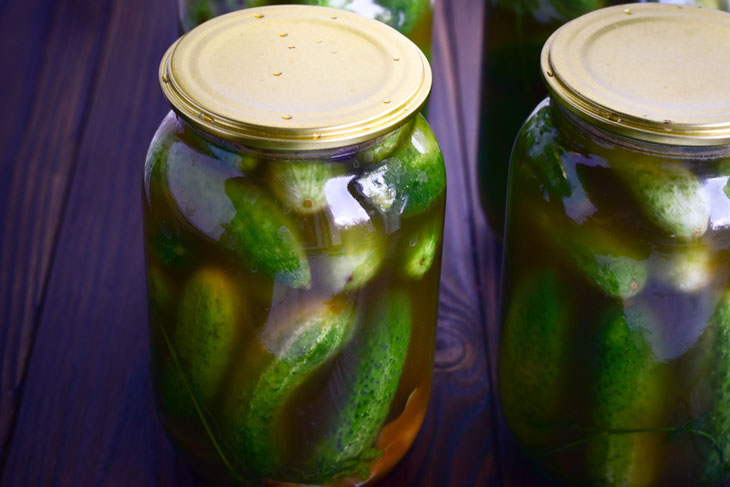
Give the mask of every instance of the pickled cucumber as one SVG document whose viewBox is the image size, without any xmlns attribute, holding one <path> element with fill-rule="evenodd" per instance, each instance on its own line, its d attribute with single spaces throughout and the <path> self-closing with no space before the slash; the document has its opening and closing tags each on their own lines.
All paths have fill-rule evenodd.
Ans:
<svg viewBox="0 0 730 487">
<path fill-rule="evenodd" d="M 306 480 L 315 483 L 327 483 L 344 476 L 364 479 L 369 476 L 369 463 L 381 455 L 373 445 L 386 418 L 397 389 L 410 342 L 412 313 L 408 296 L 404 293 L 394 292 L 379 300 L 368 318 L 373 327 L 362 339 L 364 343 L 355 352 L 358 358 L 353 370 L 353 376 L 345 402 L 338 414 L 333 429 L 316 449 Z"/>
<path fill-rule="evenodd" d="M 549 427 L 555 423 L 559 411 L 568 342 L 567 330 L 570 324 L 569 303 L 562 284 L 552 272 L 545 272 L 521 282 L 507 305 L 500 351 L 500 389 L 504 411 L 511 428 L 517 437 L 528 446 L 545 446 Z"/>
<path fill-rule="evenodd" d="M 599 485 L 623 486 L 634 485 L 652 485 L 651 470 L 654 462 L 642 462 L 642 443 L 653 440 L 648 433 L 621 433 L 620 430 L 647 429 L 658 425 L 652 423 L 666 401 L 662 393 L 663 386 L 650 345 L 645 335 L 648 326 L 642 326 L 637 318 L 632 319 L 632 325 L 628 324 L 624 311 L 621 307 L 615 306 L 606 311 L 599 319 L 597 331 L 594 337 L 593 417 L 597 430 L 607 433 L 590 442 L 587 459 L 587 467 L 590 477 Z"/>
<path fill-rule="evenodd" d="M 420 116 L 415 120 L 410 142 L 394 153 L 392 157 L 355 179 L 353 183 L 355 193 L 364 200 L 366 205 L 372 206 L 381 213 L 386 214 L 394 212 L 407 216 L 421 213 L 431 206 L 444 191 L 446 184 L 446 174 L 442 156 L 437 143 L 426 121 Z"/>
<path fill-rule="evenodd" d="M 695 292 L 707 286 L 712 280 L 714 272 L 711 253 L 707 247 L 696 245 L 689 248 L 684 248 L 674 251 L 659 263 L 656 274 L 662 281 L 679 291 L 687 293 Z"/>
<path fill-rule="evenodd" d="M 711 385 L 713 403 L 708 418 L 710 434 L 716 439 L 719 450 L 708 452 L 705 470 L 705 475 L 708 481 L 718 483 L 724 479 L 730 471 L 730 291 L 725 291 L 708 325 L 708 329 L 711 333 L 711 345 L 713 360 L 713 366 L 710 372 L 709 380 Z"/>
<path fill-rule="evenodd" d="M 355 157 L 358 162 L 362 164 L 377 164 L 392 156 L 397 149 L 404 144 L 405 140 L 412 132 L 413 122 L 411 122 L 386 135 L 379 140 L 372 146 L 364 150 L 357 153 Z"/>
<path fill-rule="evenodd" d="M 157 258 L 163 265 L 174 266 L 181 264 L 185 259 L 187 252 L 182 242 L 182 238 L 178 229 L 174 228 L 162 223 L 152 232 L 154 236 L 154 241 L 153 248 Z"/>
<path fill-rule="evenodd" d="M 212 239 L 216 240 L 225 232 L 224 224 L 230 221 L 236 214 L 236 210 L 230 200 L 225 193 L 225 184 L 228 179 L 241 175 L 238 169 L 210 160 L 206 160 L 183 143 L 175 143 L 170 149 L 167 164 L 167 175 L 166 182 L 169 202 L 176 207 L 185 220 L 203 234 Z"/>
<path fill-rule="evenodd" d="M 270 161 L 268 165 L 269 175 L 269 185 L 272 191 L 278 199 L 286 204 L 298 213 L 305 215 L 321 211 L 328 205 L 325 190 L 325 185 L 331 178 L 344 174 L 345 168 L 342 164 L 319 161 Z"/>
<path fill-rule="evenodd" d="M 214 6 L 214 2 L 211 0 L 188 0 L 187 4 L 180 3 L 181 15 L 180 21 L 183 29 L 186 32 L 208 20 L 209 20 L 218 15 L 218 13 Z M 185 5 L 184 9 L 181 8 Z"/>
<path fill-rule="evenodd" d="M 220 238 L 220 243 L 251 266 L 256 271 L 260 271 L 291 287 L 309 287 L 311 278 L 309 265 L 303 248 L 298 238 L 295 225 L 282 213 L 274 202 L 254 184 L 243 178 L 226 180 L 225 189 L 236 210 L 236 215 L 230 222 L 224 225 L 225 231 Z"/>
<path fill-rule="evenodd" d="M 433 263 L 439 247 L 438 245 L 441 237 L 442 226 L 437 222 L 435 222 L 421 229 L 409 239 L 408 244 L 403 260 L 403 267 L 406 276 L 413 278 L 420 278 L 430 269 Z"/>
<path fill-rule="evenodd" d="M 323 277 L 326 282 L 327 289 L 336 293 L 343 290 L 348 291 L 358 289 L 370 280 L 378 271 L 385 257 L 385 246 L 381 239 L 374 236 L 368 238 L 346 238 L 342 246 L 332 247 L 327 252 L 327 267 Z"/>
<path fill-rule="evenodd" d="M 226 167 L 236 169 L 245 172 L 252 172 L 258 165 L 260 161 L 259 158 L 242 148 L 238 148 L 237 152 L 232 151 L 221 145 L 217 145 L 200 134 L 193 128 L 186 125 L 184 128 L 186 141 L 189 147 L 206 156 L 214 159 Z"/>
<path fill-rule="evenodd" d="M 622 240 L 613 236 L 608 232 L 586 224 L 569 229 L 563 237 L 567 244 L 568 249 L 566 253 L 579 269 L 607 295 L 625 298 L 631 297 L 639 293 L 645 286 L 648 274 L 646 256 L 641 255 L 636 249 L 632 249 Z"/>
<path fill-rule="evenodd" d="M 294 331 L 274 352 L 275 358 L 259 377 L 245 411 L 236 423 L 234 434 L 238 436 L 237 452 L 255 474 L 261 476 L 277 470 L 278 452 L 273 432 L 277 413 L 295 389 L 315 370 L 336 355 L 346 343 L 353 329 L 354 315 L 354 308 L 334 306 L 324 306 L 321 310 L 298 317 L 293 327 Z"/>
<path fill-rule="evenodd" d="M 551 0 L 551 3 L 555 9 L 565 21 L 570 20 L 605 6 L 603 1 L 599 0 Z"/>
<path fill-rule="evenodd" d="M 572 192 L 571 185 L 563 165 L 562 159 L 566 153 L 559 142 L 559 134 L 552 121 L 550 104 L 548 100 L 544 100 L 529 118 L 522 130 L 522 134 L 518 139 L 520 144 L 524 144 L 526 155 L 526 161 L 535 173 L 541 185 L 553 199 L 562 199 L 570 196 Z"/>
<path fill-rule="evenodd" d="M 196 272 L 185 285 L 182 292 L 177 317 L 177 325 L 169 338 L 172 350 L 168 368 L 162 375 L 162 404 L 171 417 L 189 419 L 196 415 L 195 403 L 202 408 L 215 394 L 231 357 L 234 343 L 234 335 L 237 317 L 237 302 L 241 299 L 234 286 L 223 271 L 213 268 L 209 268 Z"/>
<path fill-rule="evenodd" d="M 375 0 L 375 3 L 383 7 L 382 11 L 374 16 L 376 19 L 389 25 L 405 35 L 409 35 L 417 24 L 422 21 L 423 17 L 429 14 L 431 7 L 431 0 Z"/>
<path fill-rule="evenodd" d="M 708 192 L 691 172 L 681 166 L 663 167 L 645 161 L 633 161 L 623 166 L 616 166 L 621 176 L 638 201 L 647 217 L 656 225 L 678 239 L 688 240 L 700 238 L 707 231 L 710 214 L 710 200 Z"/>
</svg>

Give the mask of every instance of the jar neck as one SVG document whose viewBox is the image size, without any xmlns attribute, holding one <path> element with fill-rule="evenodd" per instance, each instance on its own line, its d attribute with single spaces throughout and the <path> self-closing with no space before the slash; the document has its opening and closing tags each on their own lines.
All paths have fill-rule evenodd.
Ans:
<svg viewBox="0 0 730 487">
<path fill-rule="evenodd" d="M 246 153 L 266 159 L 295 160 L 312 160 L 333 161 L 350 159 L 356 154 L 380 143 L 390 137 L 396 137 L 403 131 L 408 131 L 420 114 L 415 114 L 404 121 L 404 123 L 387 133 L 377 137 L 358 144 L 335 148 L 318 150 L 280 150 L 264 149 L 223 139 L 212 134 L 199 129 L 175 112 L 176 121 L 179 132 L 189 137 L 196 137 L 202 139 L 227 151 L 235 153 Z"/>
<path fill-rule="evenodd" d="M 613 133 L 583 120 L 550 96 L 550 106 L 554 122 L 559 131 L 571 133 L 571 137 L 583 143 L 590 141 L 597 141 L 601 144 L 620 147 L 625 150 L 669 158 L 686 159 L 712 159 L 730 157 L 730 146 L 726 145 L 712 146 L 689 146 L 666 144 L 644 141 Z"/>
</svg>

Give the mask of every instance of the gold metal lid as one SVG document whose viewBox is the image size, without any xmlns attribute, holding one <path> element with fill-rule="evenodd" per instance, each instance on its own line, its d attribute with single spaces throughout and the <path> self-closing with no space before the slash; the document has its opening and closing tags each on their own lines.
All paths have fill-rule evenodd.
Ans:
<svg viewBox="0 0 730 487">
<path fill-rule="evenodd" d="M 695 7 L 651 3 L 624 5 L 597 10 L 565 24 L 550 37 L 543 48 L 541 62 L 543 76 L 553 97 L 578 116 L 609 131 L 640 140 L 676 145 L 706 146 L 730 144 L 730 13 Z"/>
<path fill-rule="evenodd" d="M 406 37 L 383 23 L 348 12 L 324 7 L 285 5 L 245 9 L 215 18 L 195 28 L 172 45 L 162 60 L 159 73 L 163 92 L 178 113 L 199 128 L 222 138 L 258 147 L 288 150 L 308 150 L 341 147 L 365 141 L 386 133 L 401 125 L 424 105 L 431 88 L 432 76 L 430 67 L 422 52 Z"/>
</svg>

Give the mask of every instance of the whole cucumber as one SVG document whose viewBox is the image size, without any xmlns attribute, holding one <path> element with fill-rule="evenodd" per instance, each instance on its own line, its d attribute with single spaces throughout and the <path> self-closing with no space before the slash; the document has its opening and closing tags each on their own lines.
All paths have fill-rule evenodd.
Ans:
<svg viewBox="0 0 730 487">
<path fill-rule="evenodd" d="M 434 221 L 420 229 L 411 236 L 405 248 L 405 254 L 403 257 L 403 264 L 404 274 L 411 278 L 420 278 L 431 268 L 438 250 L 442 231 L 442 226 L 439 221 Z"/>
<path fill-rule="evenodd" d="M 311 278 L 310 269 L 303 247 L 298 238 L 295 224 L 281 212 L 274 201 L 255 184 L 242 177 L 226 180 L 225 190 L 237 212 L 230 222 L 224 225 L 225 231 L 220 238 L 220 243 L 251 266 L 256 271 L 260 271 L 291 287 L 309 287 Z"/>
<path fill-rule="evenodd" d="M 662 281 L 680 292 L 689 293 L 698 291 L 709 285 L 713 278 L 714 271 L 711 251 L 707 247 L 699 245 L 692 246 L 675 250 L 664 259 L 662 259 L 656 269 L 656 274 Z"/>
<path fill-rule="evenodd" d="M 269 176 L 269 185 L 273 193 L 278 199 L 286 204 L 299 214 L 307 215 L 324 210 L 328 204 L 325 191 L 327 182 L 334 177 L 344 174 L 345 166 L 339 163 L 311 160 L 304 161 L 287 160 L 283 161 L 269 161 L 267 168 Z"/>
<path fill-rule="evenodd" d="M 336 355 L 347 342 L 353 330 L 354 320 L 354 309 L 351 305 L 344 308 L 332 305 L 323 307 L 316 312 L 308 313 L 298 317 L 292 328 L 293 334 L 279 343 L 272 362 L 260 375 L 254 387 L 244 412 L 233 420 L 234 442 L 238 458 L 242 459 L 254 475 L 265 476 L 277 471 L 277 466 L 282 460 L 278 455 L 274 431 L 277 414 L 294 391 L 310 374 Z"/>
<path fill-rule="evenodd" d="M 700 181 L 688 170 L 673 161 L 671 166 L 661 167 L 653 161 L 636 160 L 620 166 L 615 167 L 641 206 L 648 219 L 672 236 L 682 240 L 692 240 L 701 237 L 707 231 L 710 215 L 710 195 Z"/>
<path fill-rule="evenodd" d="M 571 183 L 565 170 L 562 160 L 566 153 L 559 140 L 559 133 L 552 120 L 550 102 L 548 98 L 540 103 L 521 129 L 521 133 L 517 140 L 516 150 L 524 152 L 523 158 L 527 165 L 534 173 L 538 180 L 540 185 L 552 199 L 558 200 L 569 197 L 572 193 Z"/>
<path fill-rule="evenodd" d="M 406 143 L 408 137 L 412 134 L 414 122 L 412 121 L 379 139 L 375 144 L 368 148 L 357 153 L 355 157 L 357 161 L 362 164 L 377 164 L 390 157 L 397 151 L 399 147 Z"/>
<path fill-rule="evenodd" d="M 329 292 L 336 293 L 355 290 L 360 288 L 376 275 L 386 256 L 386 246 L 381 237 L 373 232 L 366 235 L 359 235 L 355 237 L 348 235 L 343 239 L 342 245 L 328 247 L 325 253 L 326 265 L 325 272 L 320 276 L 326 284 L 326 288 Z"/>
<path fill-rule="evenodd" d="M 566 243 L 567 249 L 565 253 L 588 278 L 593 282 L 608 296 L 628 298 L 638 294 L 645 286 L 648 275 L 646 255 L 642 254 L 625 241 L 611 234 L 610 230 L 603 230 L 589 224 L 569 227 L 561 238 Z"/>
<path fill-rule="evenodd" d="M 513 295 L 506 303 L 499 361 L 500 391 L 505 416 L 513 432 L 527 446 L 546 446 L 549 428 L 555 424 L 561 407 L 562 388 L 568 343 L 568 329 L 571 320 L 570 303 L 565 292 L 565 287 L 551 271 L 544 271 L 518 283 Z"/>
<path fill-rule="evenodd" d="M 358 354 L 347 396 L 337 415 L 333 428 L 316 448 L 308 470 L 304 475 L 307 481 L 317 483 L 328 483 L 345 476 L 366 480 L 370 473 L 369 464 L 381 454 L 373 445 L 386 418 L 397 389 L 406 359 L 411 333 L 412 312 L 409 297 L 401 292 L 390 292 L 379 301 L 367 317 L 373 328 L 361 339 L 365 340 L 354 353 Z"/>
<path fill-rule="evenodd" d="M 414 127 L 409 141 L 390 157 L 353 180 L 354 192 L 369 206 L 373 207 L 382 214 L 396 213 L 405 216 L 409 216 L 421 213 L 430 207 L 444 192 L 446 185 L 446 174 L 442 156 L 435 138 L 425 119 L 419 115 L 414 122 Z"/>
<path fill-rule="evenodd" d="M 589 443 L 587 455 L 587 470 L 592 481 L 599 485 L 622 486 L 653 485 L 653 462 L 642 461 L 644 453 L 651 449 L 656 437 L 649 433 L 632 433 L 620 431 L 656 427 L 655 418 L 661 413 L 665 400 L 662 394 L 664 385 L 650 345 L 645 335 L 651 326 L 643 326 L 640 317 L 633 315 L 631 327 L 621 306 L 612 306 L 597 321 L 597 330 L 593 339 L 594 374 L 593 379 L 593 418 L 596 428 L 604 434 Z"/>
<path fill-rule="evenodd" d="M 168 336 L 172 350 L 167 369 L 162 375 L 162 398 L 163 406 L 170 416 L 179 419 L 190 419 L 196 415 L 195 402 L 201 408 L 213 398 L 217 391 L 233 353 L 234 339 L 240 296 L 233 284 L 222 270 L 206 267 L 193 275 L 185 285 L 181 293 L 177 315 L 177 326 Z"/>
<path fill-rule="evenodd" d="M 705 470 L 705 477 L 713 485 L 718 485 L 730 475 L 730 291 L 725 291 L 722 296 L 708 324 L 707 332 L 710 332 L 711 368 L 709 378 L 712 400 L 712 405 L 708 416 L 709 432 L 716 439 L 719 451 L 708 452 Z"/>
</svg>

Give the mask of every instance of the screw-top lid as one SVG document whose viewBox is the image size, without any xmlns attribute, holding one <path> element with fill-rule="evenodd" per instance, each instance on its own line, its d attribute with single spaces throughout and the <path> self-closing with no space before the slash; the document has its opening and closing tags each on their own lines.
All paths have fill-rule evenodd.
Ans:
<svg viewBox="0 0 730 487">
<path fill-rule="evenodd" d="M 664 4 L 629 4 L 597 10 L 565 24 L 550 37 L 543 48 L 541 62 L 543 75 L 554 98 L 580 117 L 607 130 L 640 140 L 676 145 L 708 146 L 730 144 L 730 14 L 712 9 Z"/>
<path fill-rule="evenodd" d="M 345 146 L 365 141 L 386 133 L 401 125 L 425 103 L 431 88 L 432 78 L 430 67 L 423 53 L 406 37 L 383 23 L 345 11 L 322 7 L 286 5 L 245 9 L 215 18 L 195 28 L 172 45 L 161 62 L 160 76 L 163 92 L 178 113 L 197 127 L 222 138 L 258 147 L 291 150 L 311 150 Z"/>
</svg>

